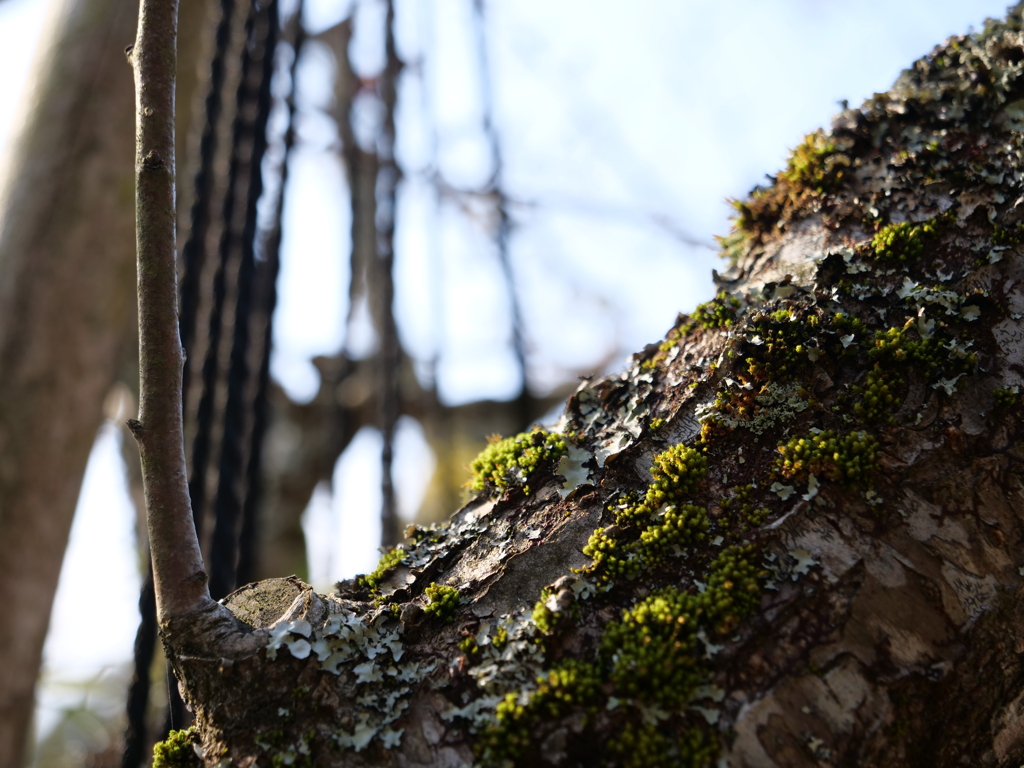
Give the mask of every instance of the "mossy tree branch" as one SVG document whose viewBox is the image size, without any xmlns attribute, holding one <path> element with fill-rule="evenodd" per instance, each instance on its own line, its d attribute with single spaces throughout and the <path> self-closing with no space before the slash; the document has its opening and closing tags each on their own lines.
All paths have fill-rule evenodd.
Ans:
<svg viewBox="0 0 1024 768">
<path fill-rule="evenodd" d="M 174 136 L 177 0 L 141 0 L 137 38 L 128 56 L 134 68 L 136 99 L 136 207 L 140 372 L 140 415 L 128 424 L 140 447 L 158 615 L 161 622 L 190 615 L 211 603 L 202 558 L 192 521 L 184 453 L 181 396 L 181 378 L 184 359 L 178 332 L 175 248 Z"/>
</svg>

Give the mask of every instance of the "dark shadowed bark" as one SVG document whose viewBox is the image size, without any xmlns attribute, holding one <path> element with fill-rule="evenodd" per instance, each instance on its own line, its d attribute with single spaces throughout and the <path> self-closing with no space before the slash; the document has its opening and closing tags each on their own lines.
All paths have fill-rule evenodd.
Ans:
<svg viewBox="0 0 1024 768">
<path fill-rule="evenodd" d="M 189 735 L 204 763 L 394 766 L 532 765 L 691 766 L 1019 766 L 1024 756 L 1024 616 L 1019 595 L 1024 582 L 1024 511 L 1020 414 L 1024 381 L 1024 170 L 1024 37 L 1020 7 L 977 34 L 952 39 L 904 73 L 892 90 L 838 116 L 830 131 L 809 135 L 771 185 L 739 204 L 735 230 L 722 243 L 730 264 L 715 298 L 679 320 L 664 341 L 633 356 L 625 373 L 582 384 L 558 425 L 494 444 L 473 464 L 475 499 L 443 526 L 411 531 L 411 543 L 386 555 L 378 571 L 322 597 L 294 578 L 244 587 L 223 602 L 234 617 L 166 616 L 161 627 L 198 725 Z"/>
</svg>

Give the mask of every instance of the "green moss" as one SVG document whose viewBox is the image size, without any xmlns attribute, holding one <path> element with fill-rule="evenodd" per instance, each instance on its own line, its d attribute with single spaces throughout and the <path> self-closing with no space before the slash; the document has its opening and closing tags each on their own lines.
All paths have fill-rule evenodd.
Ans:
<svg viewBox="0 0 1024 768">
<path fill-rule="evenodd" d="M 647 490 L 639 514 L 649 514 L 662 504 L 669 503 L 682 503 L 695 493 L 707 473 L 707 461 L 705 456 L 698 450 L 681 443 L 669 448 L 655 457 L 651 473 L 653 479 Z M 625 518 L 633 516 L 623 513 L 620 517 Z"/>
<path fill-rule="evenodd" d="M 882 227 L 874 236 L 871 242 L 871 247 L 876 258 L 883 261 L 897 261 L 903 264 L 915 262 L 923 253 L 926 245 L 937 233 L 937 225 L 939 221 L 938 217 L 921 223 L 903 222 Z"/>
<path fill-rule="evenodd" d="M 651 419 L 649 426 L 652 431 L 657 432 L 663 427 L 665 422 L 664 418 L 658 417 Z"/>
<path fill-rule="evenodd" d="M 1017 224 L 1009 229 L 1004 228 L 994 223 L 991 240 L 994 246 L 1009 246 L 1024 244 L 1024 224 Z"/>
<path fill-rule="evenodd" d="M 608 750 L 623 768 L 702 768 L 713 761 L 719 750 L 718 745 L 705 728 L 694 727 L 685 729 L 680 732 L 676 729 L 659 727 L 650 723 L 636 723 L 628 720 L 619 732 L 609 740 Z"/>
<path fill-rule="evenodd" d="M 706 533 L 710 527 L 706 510 L 702 507 L 690 504 L 672 505 L 659 509 L 653 516 L 652 523 L 641 532 L 638 548 L 646 565 L 652 565 L 661 561 L 668 552 L 706 540 Z"/>
<path fill-rule="evenodd" d="M 450 622 L 456 614 L 460 603 L 461 597 L 459 590 L 454 587 L 441 584 L 432 583 L 423 590 L 430 602 L 424 607 L 424 611 L 427 615 L 436 617 L 445 622 Z"/>
<path fill-rule="evenodd" d="M 668 554 L 704 540 L 710 526 L 704 508 L 685 503 L 697 490 L 707 473 L 707 459 L 700 451 L 678 443 L 656 456 L 651 470 L 652 480 L 642 497 L 627 495 L 608 508 L 614 512 L 618 528 L 639 528 L 639 538 L 624 544 L 608 532 L 613 529 L 601 528 L 594 531 L 582 552 L 594 561 L 589 567 L 581 570 L 595 577 L 599 583 L 606 584 L 617 579 L 633 579 L 645 569 L 659 562 Z"/>
<path fill-rule="evenodd" d="M 515 486 L 524 486 L 525 493 L 530 493 L 526 483 L 542 462 L 554 462 L 566 454 L 568 450 L 564 436 L 538 428 L 509 438 L 494 440 L 470 465 L 472 476 L 469 486 L 473 492 L 487 492 L 492 495 L 503 492 Z"/>
<path fill-rule="evenodd" d="M 996 409 L 1008 409 L 1017 405 L 1020 400 L 1020 387 L 1015 385 L 994 390 L 993 395 Z"/>
<path fill-rule="evenodd" d="M 816 309 L 795 305 L 772 310 L 762 309 L 752 312 L 744 337 L 747 342 L 745 363 L 749 377 L 755 381 L 764 382 L 797 376 L 815 365 L 820 358 L 838 360 L 855 353 L 858 349 L 850 343 L 850 336 L 857 337 L 868 331 L 863 322 L 840 313 L 825 318 Z"/>
<path fill-rule="evenodd" d="M 464 638 L 460 643 L 460 650 L 465 654 L 470 656 L 476 655 L 479 651 L 479 646 L 475 638 L 471 635 Z"/>
<path fill-rule="evenodd" d="M 402 561 L 406 554 L 403 547 L 399 546 L 390 549 L 383 554 L 376 568 L 372 573 L 359 577 L 357 581 L 359 585 L 372 591 L 376 591 L 389 572 Z"/>
<path fill-rule="evenodd" d="M 774 468 L 777 473 L 787 479 L 805 481 L 812 474 L 819 478 L 826 478 L 847 486 L 862 485 L 867 481 L 876 466 L 878 447 L 878 442 L 864 431 L 852 432 L 842 435 L 830 430 L 793 438 L 777 447 L 781 456 L 776 461 Z"/>
<path fill-rule="evenodd" d="M 562 716 L 575 707 L 590 707 L 601 694 L 599 675 L 594 665 L 574 659 L 567 659 L 554 666 L 547 674 L 537 678 L 537 688 L 529 694 L 508 693 L 496 708 L 494 726 L 482 734 L 476 746 L 477 753 L 484 765 L 505 765 L 520 760 L 531 748 L 530 728 L 539 720 L 551 720 Z"/>
<path fill-rule="evenodd" d="M 779 174 L 778 180 L 798 189 L 804 189 L 818 193 L 833 191 L 841 185 L 850 162 L 846 155 L 839 153 L 837 145 L 821 129 L 806 136 L 804 141 L 793 150 L 787 163 L 787 168 Z"/>
<path fill-rule="evenodd" d="M 877 331 L 868 352 L 869 360 L 888 366 L 912 367 L 929 379 L 940 373 L 950 376 L 971 372 L 977 363 L 977 356 L 973 353 L 966 353 L 962 357 L 951 353 L 948 347 L 952 340 L 946 341 L 938 332 L 927 338 L 921 338 L 916 329 L 917 321 L 913 317 L 901 327 L 891 327 L 883 331 Z"/>
<path fill-rule="evenodd" d="M 712 562 L 707 584 L 701 600 L 703 609 L 714 630 L 720 634 L 731 632 L 740 621 L 759 605 L 761 594 L 760 580 L 766 574 L 756 563 L 757 549 L 751 544 L 731 546 L 725 549 Z"/>
<path fill-rule="evenodd" d="M 586 568 L 580 569 L 576 572 L 586 573 L 596 577 L 599 583 L 605 584 L 613 580 L 634 578 L 640 572 L 641 564 L 630 557 L 630 548 L 609 534 L 607 529 L 598 528 L 592 533 L 582 551 L 584 555 L 592 559 L 592 564 Z"/>
<path fill-rule="evenodd" d="M 499 651 L 505 647 L 508 641 L 508 635 L 506 627 L 501 627 L 496 631 L 495 635 L 492 639 L 492 645 Z"/>
<path fill-rule="evenodd" d="M 868 423 L 883 422 L 890 423 L 894 421 L 893 414 L 902 404 L 902 398 L 899 393 L 901 383 L 892 375 L 885 372 L 877 364 L 868 373 L 862 385 L 852 387 L 852 391 L 858 399 L 853 406 L 854 413 L 862 420 Z"/>
<path fill-rule="evenodd" d="M 576 659 L 566 659 L 555 665 L 546 675 L 537 678 L 538 687 L 531 699 L 531 704 L 547 717 L 556 718 L 572 707 L 589 705 L 600 693 L 601 680 L 595 665 Z"/>
<path fill-rule="evenodd" d="M 199 730 L 194 726 L 184 730 L 171 730 L 166 739 L 154 745 L 152 768 L 191 768 L 199 766 L 201 762 L 194 749 L 194 745 L 198 744 Z"/>
<path fill-rule="evenodd" d="M 536 603 L 532 612 L 532 619 L 534 623 L 541 632 L 545 634 L 550 634 L 556 624 L 556 615 L 547 607 L 546 602 L 548 595 L 546 591 L 542 591 L 541 597 Z"/>
<path fill-rule="evenodd" d="M 735 489 L 735 495 L 730 498 L 722 498 L 720 505 L 723 511 L 735 516 L 740 524 L 742 532 L 748 532 L 753 528 L 758 528 L 767 520 L 771 513 L 769 508 L 756 506 L 753 500 L 755 488 L 749 484 Z"/>
<path fill-rule="evenodd" d="M 698 627 L 697 618 L 701 608 L 701 598 L 671 586 L 652 594 L 622 614 L 621 620 L 608 626 L 601 640 L 600 657 L 610 670 L 609 677 L 617 697 L 637 699 L 673 711 L 685 707 L 694 689 L 705 681 L 708 674 L 698 658 L 696 634 Z"/>
<path fill-rule="evenodd" d="M 739 298 L 725 291 L 721 291 L 711 301 L 698 305 L 692 315 L 692 321 L 698 326 L 705 329 L 711 329 L 731 326 L 735 320 L 742 303 Z"/>
</svg>

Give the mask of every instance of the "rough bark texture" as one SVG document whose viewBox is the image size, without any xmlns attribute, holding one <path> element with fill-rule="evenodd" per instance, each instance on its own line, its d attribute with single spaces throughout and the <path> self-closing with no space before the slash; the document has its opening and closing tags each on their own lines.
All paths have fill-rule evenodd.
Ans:
<svg viewBox="0 0 1024 768">
<path fill-rule="evenodd" d="M 1024 196 L 1024 36 L 1019 8 L 976 35 L 952 39 L 906 71 L 891 91 L 837 117 L 831 131 L 809 135 L 771 185 L 741 203 L 735 231 L 722 242 L 732 262 L 716 298 L 679 320 L 664 342 L 634 356 L 623 374 L 585 383 L 569 401 L 559 426 L 495 444 L 474 464 L 476 498 L 443 526 L 411 532 L 412 543 L 386 556 L 378 571 L 323 598 L 297 580 L 273 580 L 245 588 L 224 601 L 239 623 L 220 635 L 187 618 L 162 626 L 199 727 L 195 738 L 204 763 L 433 766 L 487 765 L 742 766 L 1018 766 L 1024 758 L 1024 584 L 1021 413 L 1024 366 Z"/>
<path fill-rule="evenodd" d="M 0 469 L 0 597 L 5 611 L 0 627 L 0 767 L 21 768 L 44 637 L 84 469 L 103 416 L 102 403 L 115 379 L 120 359 L 133 342 L 131 73 L 122 50 L 134 35 L 135 3 L 130 0 L 75 0 L 54 7 L 30 88 L 30 108 L 0 180 Z"/>
</svg>

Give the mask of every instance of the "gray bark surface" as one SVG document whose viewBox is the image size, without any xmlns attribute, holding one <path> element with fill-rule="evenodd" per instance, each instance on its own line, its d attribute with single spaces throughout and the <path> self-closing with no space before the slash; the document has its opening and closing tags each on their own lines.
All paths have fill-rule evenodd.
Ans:
<svg viewBox="0 0 1024 768">
<path fill-rule="evenodd" d="M 1020 413 L 1024 383 L 1024 37 L 1020 7 L 975 35 L 953 38 L 905 72 L 891 91 L 837 117 L 830 131 L 809 135 L 771 185 L 739 204 L 736 228 L 722 243 L 733 266 L 718 279 L 722 294 L 678 321 L 665 340 L 634 356 L 623 374 L 583 383 L 558 426 L 497 445 L 476 466 L 476 498 L 443 526 L 412 531 L 410 544 L 388 556 L 377 573 L 322 597 L 295 578 L 260 582 L 224 599 L 232 617 L 210 611 L 163 622 L 162 630 L 198 725 L 192 737 L 205 765 L 461 766 L 466 764 L 588 766 L 1019 766 L 1024 757 L 1024 616 L 1024 510 Z"/>
</svg>

